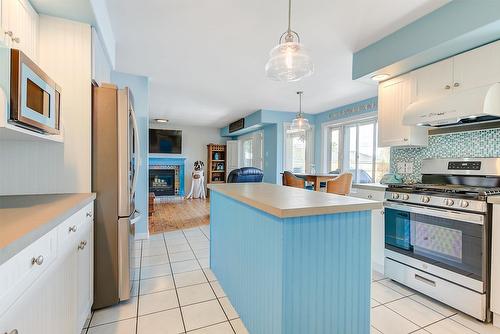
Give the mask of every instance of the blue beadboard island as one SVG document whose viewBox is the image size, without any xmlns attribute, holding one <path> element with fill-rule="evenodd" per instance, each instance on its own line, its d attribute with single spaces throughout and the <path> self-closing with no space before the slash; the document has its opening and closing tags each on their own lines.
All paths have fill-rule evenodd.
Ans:
<svg viewBox="0 0 500 334">
<path fill-rule="evenodd" d="M 264 183 L 210 184 L 210 266 L 245 325 L 251 334 L 370 334 L 370 297 L 371 275 L 370 251 L 371 237 L 371 210 L 382 208 L 382 203 L 378 202 Z"/>
</svg>

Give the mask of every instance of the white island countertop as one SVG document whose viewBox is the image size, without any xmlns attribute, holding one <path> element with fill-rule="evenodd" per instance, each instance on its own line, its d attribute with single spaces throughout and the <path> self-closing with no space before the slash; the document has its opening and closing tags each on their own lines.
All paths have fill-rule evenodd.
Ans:
<svg viewBox="0 0 500 334">
<path fill-rule="evenodd" d="M 319 215 L 379 209 L 383 207 L 382 202 L 375 201 L 308 190 L 266 183 L 231 183 L 227 184 L 209 184 L 208 189 L 222 194 L 277 217 L 282 218 Z"/>
</svg>

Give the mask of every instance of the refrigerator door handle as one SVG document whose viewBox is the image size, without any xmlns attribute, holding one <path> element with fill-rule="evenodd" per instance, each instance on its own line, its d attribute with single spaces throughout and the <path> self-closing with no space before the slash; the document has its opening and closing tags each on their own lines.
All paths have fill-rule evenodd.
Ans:
<svg viewBox="0 0 500 334">
<path fill-rule="evenodd" d="M 136 191 L 137 179 L 141 163 L 140 162 L 140 148 L 139 141 L 138 128 L 137 121 L 135 113 L 135 112 L 131 107 L 130 112 L 130 114 L 134 130 L 133 132 L 134 134 L 135 155 L 134 160 L 135 167 L 134 176 L 132 182 L 132 194 L 135 194 Z"/>
<path fill-rule="evenodd" d="M 133 225 L 137 223 L 142 217 L 141 211 L 140 213 L 138 210 L 135 210 L 133 216 L 134 217 L 130 219 L 130 224 Z"/>
</svg>

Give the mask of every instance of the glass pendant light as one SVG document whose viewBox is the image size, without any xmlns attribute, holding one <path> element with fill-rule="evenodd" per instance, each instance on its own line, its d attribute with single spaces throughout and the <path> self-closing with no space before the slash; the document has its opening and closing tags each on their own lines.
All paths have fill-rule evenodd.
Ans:
<svg viewBox="0 0 500 334">
<path fill-rule="evenodd" d="M 292 121 L 292 124 L 289 132 L 294 132 L 305 131 L 310 130 L 311 127 L 309 122 L 308 119 L 304 118 L 304 117 L 301 106 L 302 106 L 302 97 L 303 93 L 304 92 L 300 91 L 296 93 L 299 95 L 299 111 L 296 118 Z"/>
<path fill-rule="evenodd" d="M 297 81 L 312 74 L 314 70 L 314 67 L 311 59 L 306 49 L 300 42 L 300 37 L 295 31 L 291 30 L 291 0 L 289 0 L 288 30 L 282 34 L 279 40 L 279 44 L 271 50 L 269 59 L 265 67 L 266 75 L 273 80 L 286 82 Z"/>
</svg>

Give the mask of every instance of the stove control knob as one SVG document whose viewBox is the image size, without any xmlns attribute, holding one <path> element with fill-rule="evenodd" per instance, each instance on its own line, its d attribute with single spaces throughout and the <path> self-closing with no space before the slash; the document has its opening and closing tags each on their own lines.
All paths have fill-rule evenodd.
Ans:
<svg viewBox="0 0 500 334">
<path fill-rule="evenodd" d="M 428 196 L 423 196 L 422 198 L 422 202 L 425 203 L 429 203 L 430 201 L 430 197 Z"/>
<path fill-rule="evenodd" d="M 446 199 L 445 201 L 445 205 L 449 206 L 453 206 L 454 205 L 454 201 L 451 199 Z"/>
<path fill-rule="evenodd" d="M 460 203 L 460 206 L 463 208 L 467 208 L 469 205 L 470 204 L 469 201 L 462 200 Z"/>
<path fill-rule="evenodd" d="M 399 199 L 399 194 L 397 193 L 393 193 L 392 195 L 392 199 Z"/>
<path fill-rule="evenodd" d="M 407 201 L 408 200 L 410 199 L 410 195 L 406 194 L 403 194 L 403 200 Z"/>
</svg>

